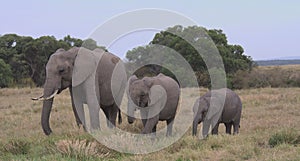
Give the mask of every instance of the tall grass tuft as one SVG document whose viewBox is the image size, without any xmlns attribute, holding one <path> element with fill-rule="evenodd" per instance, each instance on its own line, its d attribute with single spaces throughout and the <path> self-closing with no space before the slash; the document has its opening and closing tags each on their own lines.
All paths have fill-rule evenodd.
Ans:
<svg viewBox="0 0 300 161">
<path fill-rule="evenodd" d="M 278 132 L 272 135 L 269 140 L 269 145 L 272 147 L 279 146 L 277 145 L 284 144 L 296 145 L 300 144 L 300 135 L 294 130 L 284 130 L 279 132 Z"/>
<path fill-rule="evenodd" d="M 26 141 L 22 140 L 10 140 L 8 143 L 3 146 L 3 151 L 7 153 L 10 153 L 14 155 L 24 154 L 25 155 L 29 153 L 30 147 L 30 143 Z"/>
<path fill-rule="evenodd" d="M 106 157 L 110 155 L 110 153 L 104 150 L 99 147 L 97 142 L 93 141 L 89 141 L 85 139 L 81 140 L 79 139 L 76 139 L 72 140 L 60 140 L 55 143 L 54 146 L 53 146 L 48 149 L 54 153 L 60 153 L 62 156 L 71 158 L 75 158 L 78 160 L 83 160 L 95 158 L 102 158 Z"/>
</svg>

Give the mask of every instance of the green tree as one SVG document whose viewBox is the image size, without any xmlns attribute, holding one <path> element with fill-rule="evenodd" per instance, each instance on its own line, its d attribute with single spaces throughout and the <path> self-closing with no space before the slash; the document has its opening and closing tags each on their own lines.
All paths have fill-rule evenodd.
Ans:
<svg viewBox="0 0 300 161">
<path fill-rule="evenodd" d="M 11 84 L 13 79 L 12 76 L 12 72 L 8 63 L 7 65 L 4 61 L 5 60 L 0 59 L 0 88 L 7 87 Z"/>
<path fill-rule="evenodd" d="M 81 46 L 90 50 L 93 50 L 97 48 L 100 48 L 106 51 L 108 50 L 103 46 L 99 46 L 97 45 L 97 41 L 94 40 L 90 38 L 89 38 L 83 41 Z"/>
<path fill-rule="evenodd" d="M 71 47 L 75 46 L 80 47 L 82 46 L 83 42 L 81 39 L 74 38 L 69 35 L 66 36 L 62 39 L 64 40 L 58 40 L 61 41 L 65 42 Z"/>
<path fill-rule="evenodd" d="M 223 60 L 226 73 L 227 73 L 227 83 L 231 88 L 231 79 L 235 73 L 239 70 L 251 70 L 254 63 L 250 57 L 245 55 L 242 46 L 238 45 L 234 45 L 228 44 L 227 38 L 222 30 L 209 30 L 202 27 L 196 26 L 183 27 L 179 25 L 171 27 L 164 31 L 158 32 L 150 43 L 150 45 L 152 44 L 165 46 L 174 50 L 181 54 L 184 58 L 190 65 L 193 69 L 197 75 L 198 81 L 199 86 L 211 86 L 207 82 L 208 75 L 208 71 L 206 63 L 215 63 L 218 58 L 211 54 L 213 52 L 219 52 Z M 144 61 L 152 57 L 151 51 L 151 47 L 147 46 L 136 48 L 127 52 L 126 57 L 129 64 L 135 64 L 139 65 Z M 221 64 L 215 64 L 214 69 L 215 73 L 219 73 L 220 69 L 222 68 Z M 164 64 L 164 66 L 172 65 L 177 60 L 173 60 L 170 56 L 170 64 Z M 164 68 L 160 68 L 161 70 L 157 72 L 165 72 L 165 74 L 172 75 L 169 73 L 164 71 Z M 150 65 L 143 68 L 147 68 L 151 71 L 154 67 Z M 203 58 L 207 61 L 211 61 L 205 63 Z M 196 46 L 198 50 L 197 50 L 192 46 Z M 143 69 L 144 72 L 148 70 Z M 197 52 L 200 51 L 201 55 Z"/>
<path fill-rule="evenodd" d="M 21 84 L 23 80 L 28 78 L 29 76 L 29 67 L 26 63 L 23 58 L 23 48 L 25 45 L 33 40 L 33 38 L 29 37 L 19 36 L 15 34 L 7 34 L 0 37 L 0 58 L 4 60 L 6 64 L 9 64 L 12 72 L 13 82 L 14 86 L 16 84 Z"/>
<path fill-rule="evenodd" d="M 70 47 L 67 43 L 62 41 L 58 41 L 52 36 L 43 36 L 41 37 L 36 39 L 26 44 L 23 49 L 23 58 L 26 63 L 29 67 L 29 71 L 31 79 L 32 79 L 37 86 L 42 86 L 45 80 L 45 70 L 46 64 L 51 54 L 53 54 L 56 50 L 60 48 L 69 49 Z"/>
</svg>

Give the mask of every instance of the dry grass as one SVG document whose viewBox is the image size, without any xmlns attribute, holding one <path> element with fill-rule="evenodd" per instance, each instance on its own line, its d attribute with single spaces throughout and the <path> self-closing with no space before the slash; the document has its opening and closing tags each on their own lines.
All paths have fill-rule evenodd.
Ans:
<svg viewBox="0 0 300 161">
<path fill-rule="evenodd" d="M 220 135 L 216 136 L 212 136 L 205 140 L 201 140 L 191 136 L 191 129 L 189 129 L 183 137 L 172 145 L 162 150 L 144 155 L 133 155 L 121 153 L 111 150 L 100 144 L 76 125 L 72 110 L 68 91 L 63 92 L 55 100 L 51 115 L 51 126 L 53 130 L 53 134 L 48 137 L 43 134 L 40 124 L 40 119 L 42 102 L 34 102 L 29 99 L 42 94 L 42 89 L 38 88 L 33 89 L 27 88 L 23 89 L 0 89 L 0 160 L 69 160 L 73 159 L 82 160 L 96 160 L 100 159 L 107 160 L 191 160 L 300 160 L 300 148 L 299 143 L 300 137 L 300 88 L 267 88 L 235 91 L 240 95 L 243 103 L 243 107 L 240 134 L 236 136 L 230 136 L 224 134 L 225 129 L 223 125 L 220 126 Z M 193 102 L 191 101 L 199 95 L 197 89 L 183 89 L 181 111 L 186 114 L 191 114 L 187 107 L 192 106 Z M 123 123 L 117 126 L 121 129 L 132 132 L 139 133 L 142 126 L 140 121 L 128 126 L 126 117 L 123 115 Z M 283 142 L 273 147 L 269 146 L 269 139 L 277 137 L 283 138 L 288 137 L 293 143 Z M 180 120 L 174 123 L 174 130 L 180 131 L 181 126 L 185 126 L 187 120 Z M 165 128 L 165 123 L 159 123 L 159 129 Z M 204 94 L 208 89 L 200 89 L 200 95 Z M 125 140 L 119 144 L 124 144 L 128 141 L 124 139 Z M 102 120 L 103 126 L 105 126 L 105 122 Z"/>
</svg>

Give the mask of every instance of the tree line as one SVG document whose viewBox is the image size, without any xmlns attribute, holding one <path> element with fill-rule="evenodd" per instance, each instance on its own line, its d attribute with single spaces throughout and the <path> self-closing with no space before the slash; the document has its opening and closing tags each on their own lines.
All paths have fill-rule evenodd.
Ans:
<svg viewBox="0 0 300 161">
<path fill-rule="evenodd" d="M 227 83 L 228 87 L 233 87 L 233 79 L 238 71 L 251 71 L 255 64 L 250 56 L 245 55 L 243 47 L 239 45 L 233 45 L 228 43 L 227 37 L 222 30 L 208 29 L 197 26 L 182 27 L 184 26 L 177 25 L 169 28 L 156 34 L 151 42 L 146 46 L 141 46 L 128 51 L 126 55 L 126 63 L 129 68 L 134 64 L 141 64 L 146 60 L 154 56 L 151 54 L 157 49 L 153 49 L 153 45 L 159 45 L 168 47 L 181 54 L 182 57 L 189 63 L 196 75 L 197 79 L 198 85 L 206 87 L 210 87 L 210 76 L 206 65 L 203 59 L 196 49 L 188 42 L 204 45 L 200 47 L 203 52 L 209 54 L 209 50 L 213 44 L 216 47 L 223 60 L 226 73 Z M 16 86 L 20 87 L 27 86 L 42 86 L 45 78 L 45 67 L 49 57 L 53 53 L 59 48 L 69 49 L 74 46 L 83 46 L 92 50 L 98 47 L 97 42 L 91 39 L 83 40 L 68 35 L 59 40 L 52 36 L 43 36 L 38 38 L 34 38 L 27 36 L 21 36 L 14 34 L 7 34 L 0 37 L 0 87 L 12 87 Z M 155 65 L 148 65 L 135 72 L 138 76 L 144 76 L 145 73 L 149 73 L 154 75 L 161 72 L 176 79 L 176 77 L 166 68 Z M 167 63 L 163 65 L 171 67 L 175 65 L 177 60 L 169 54 Z M 176 68 L 178 73 L 185 73 L 185 71 L 179 67 Z M 207 39 L 211 39 L 214 44 L 206 43 Z M 217 68 L 214 72 L 218 72 Z M 188 77 L 185 81 L 189 81 Z M 189 42 L 186 41 L 188 38 Z"/>
<path fill-rule="evenodd" d="M 39 87 L 43 85 L 45 78 L 45 67 L 47 62 L 50 55 L 60 48 L 69 49 L 72 47 L 77 46 L 77 47 L 84 46 L 87 48 L 92 50 L 98 47 L 96 41 L 91 39 L 83 40 L 76 38 L 74 38 L 69 35 L 66 36 L 62 39 L 58 40 L 53 36 L 43 36 L 35 39 L 29 36 L 21 36 L 14 34 L 6 34 L 1 36 L 0 37 L 0 87 L 12 87 L 37 86 Z"/>
</svg>

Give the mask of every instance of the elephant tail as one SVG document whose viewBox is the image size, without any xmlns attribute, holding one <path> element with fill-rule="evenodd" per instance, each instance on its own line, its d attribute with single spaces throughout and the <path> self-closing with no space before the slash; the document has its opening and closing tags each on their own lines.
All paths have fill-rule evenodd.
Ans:
<svg viewBox="0 0 300 161">
<path fill-rule="evenodd" d="M 118 119 L 118 124 L 121 124 L 122 122 L 121 110 L 119 108 Z"/>
</svg>

